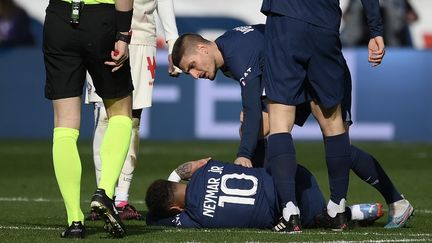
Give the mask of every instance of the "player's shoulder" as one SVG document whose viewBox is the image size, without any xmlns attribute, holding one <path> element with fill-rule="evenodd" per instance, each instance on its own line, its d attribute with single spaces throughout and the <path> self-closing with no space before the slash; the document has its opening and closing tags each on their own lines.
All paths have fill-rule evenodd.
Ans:
<svg viewBox="0 0 432 243">
<path fill-rule="evenodd" d="M 232 56 L 234 51 L 236 56 L 240 55 L 243 58 L 251 54 L 250 51 L 257 48 L 260 49 L 264 40 L 264 24 L 258 25 L 251 25 L 239 26 L 229 30 L 219 37 L 215 41 L 222 53 L 226 55 L 225 58 Z"/>
<path fill-rule="evenodd" d="M 249 36 L 258 34 L 259 35 L 263 35 L 265 29 L 265 25 L 263 24 L 258 24 L 256 25 L 249 25 L 239 26 L 225 32 L 223 36 L 228 37 L 230 36 L 249 37 Z"/>
</svg>

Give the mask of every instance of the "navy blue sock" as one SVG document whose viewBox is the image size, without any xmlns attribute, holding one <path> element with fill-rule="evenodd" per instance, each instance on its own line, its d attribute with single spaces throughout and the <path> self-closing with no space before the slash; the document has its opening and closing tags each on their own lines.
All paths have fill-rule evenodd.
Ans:
<svg viewBox="0 0 432 243">
<path fill-rule="evenodd" d="M 325 151 L 329 180 L 330 188 L 330 198 L 334 203 L 339 204 L 342 198 L 346 199 L 348 189 L 349 179 L 349 173 L 351 158 L 350 144 L 349 137 L 348 133 L 344 133 L 339 135 L 333 136 L 324 137 Z"/>
<path fill-rule="evenodd" d="M 295 179 L 297 166 L 295 150 L 293 143 L 292 137 L 290 133 L 278 133 L 269 136 L 268 141 L 267 162 L 266 167 L 269 172 L 272 176 L 278 195 L 279 202 L 282 207 L 285 207 L 286 204 L 291 201 L 297 206 L 296 196 L 295 191 Z"/>
<path fill-rule="evenodd" d="M 257 141 L 257 142 L 255 150 L 251 159 L 252 165 L 255 168 L 261 168 L 264 166 L 265 160 L 265 154 L 267 146 L 267 140 L 265 139 L 261 139 Z"/>
<path fill-rule="evenodd" d="M 351 148 L 351 153 L 352 163 L 351 168 L 357 176 L 378 190 L 385 199 L 388 205 L 389 204 L 399 200 L 403 199 L 401 195 L 394 186 L 390 179 L 385 172 L 378 162 L 374 157 L 358 148 L 352 145 Z"/>
</svg>

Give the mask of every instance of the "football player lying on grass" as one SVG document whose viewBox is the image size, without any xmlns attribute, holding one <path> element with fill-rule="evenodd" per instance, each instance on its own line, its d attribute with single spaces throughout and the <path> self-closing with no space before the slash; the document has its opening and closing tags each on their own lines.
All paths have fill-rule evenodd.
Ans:
<svg viewBox="0 0 432 243">
<path fill-rule="evenodd" d="M 255 228 L 270 229 L 275 225 L 282 214 L 279 209 L 277 195 L 272 177 L 264 168 L 249 168 L 208 158 L 201 160 L 186 162 L 173 171 L 167 180 L 160 179 L 153 182 L 148 189 L 145 200 L 149 211 L 146 219 L 147 225 L 158 225 L 191 228 Z M 296 194 L 301 214 L 302 225 L 307 228 L 322 227 L 326 225 L 324 214 L 326 209 L 326 203 L 314 176 L 305 167 L 299 166 L 296 175 Z M 383 216 L 381 203 L 368 203 L 350 206 L 346 211 L 348 218 L 352 221 L 358 221 L 371 223 Z M 187 180 L 189 183 L 180 183 L 181 180 Z"/>
</svg>

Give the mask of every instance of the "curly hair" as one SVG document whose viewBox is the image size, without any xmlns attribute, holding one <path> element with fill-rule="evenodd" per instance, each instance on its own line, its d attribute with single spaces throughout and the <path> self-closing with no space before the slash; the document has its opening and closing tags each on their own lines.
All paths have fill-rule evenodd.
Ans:
<svg viewBox="0 0 432 243">
<path fill-rule="evenodd" d="M 160 217 L 168 217 L 173 215 L 173 213 L 170 209 L 170 207 L 173 203 L 174 199 L 174 189 L 176 183 L 161 179 L 158 179 L 151 184 L 148 189 L 146 194 L 145 201 L 150 214 Z"/>
</svg>

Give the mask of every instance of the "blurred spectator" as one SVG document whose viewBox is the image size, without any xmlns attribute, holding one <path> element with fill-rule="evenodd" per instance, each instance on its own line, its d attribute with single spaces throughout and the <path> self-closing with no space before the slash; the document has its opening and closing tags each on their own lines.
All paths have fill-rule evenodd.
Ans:
<svg viewBox="0 0 432 243">
<path fill-rule="evenodd" d="M 27 13 L 12 0 L 0 0 L 0 47 L 22 45 L 30 45 L 34 44 L 34 38 L 31 32 L 30 27 L 30 19 Z"/>
<path fill-rule="evenodd" d="M 412 7 L 408 0 L 380 0 L 381 8 L 381 12 L 384 24 L 384 38 L 386 46 L 399 46 L 412 47 L 412 42 L 409 27 L 410 24 L 418 20 L 418 15 Z M 350 0 L 350 1 L 343 17 L 345 24 L 341 32 L 341 41 L 344 46 L 366 46 L 369 41 L 368 29 L 361 1 L 357 0 Z"/>
</svg>

